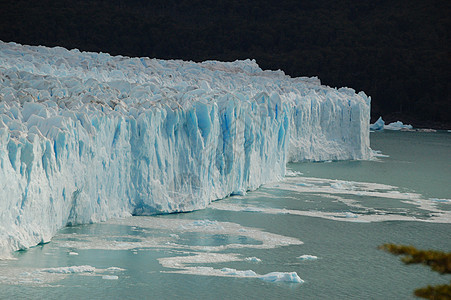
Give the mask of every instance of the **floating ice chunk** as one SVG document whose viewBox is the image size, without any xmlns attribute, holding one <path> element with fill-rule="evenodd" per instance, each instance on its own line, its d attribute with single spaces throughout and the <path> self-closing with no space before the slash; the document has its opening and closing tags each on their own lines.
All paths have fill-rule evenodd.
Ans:
<svg viewBox="0 0 451 300">
<path fill-rule="evenodd" d="M 440 203 L 451 203 L 451 199 L 443 199 L 433 198 L 428 199 L 433 202 Z"/>
<path fill-rule="evenodd" d="M 244 209 L 241 211 L 250 212 L 263 212 L 263 209 L 257 207 L 253 207 L 249 206 L 249 207 L 242 208 Z"/>
<path fill-rule="evenodd" d="M 298 171 L 295 171 L 287 169 L 285 175 L 287 177 L 294 177 L 303 175 L 303 173 Z"/>
<path fill-rule="evenodd" d="M 215 226 L 217 225 L 217 221 L 213 221 L 206 219 L 204 220 L 197 220 L 191 223 L 192 226 L 200 226 L 202 227 Z"/>
<path fill-rule="evenodd" d="M 308 187 L 312 187 L 315 185 L 303 182 L 299 182 L 301 183 L 296 183 L 297 186 Z"/>
<path fill-rule="evenodd" d="M 96 270 L 96 268 L 88 265 L 83 265 L 81 266 L 73 266 L 67 267 L 49 268 L 43 269 L 40 271 L 44 272 L 51 273 L 58 273 L 65 274 L 76 273 L 95 272 Z"/>
<path fill-rule="evenodd" d="M 394 130 L 409 129 L 413 129 L 413 126 L 411 125 L 406 125 L 401 122 L 402 121 L 397 121 L 384 126 L 384 129 L 387 130 Z"/>
<path fill-rule="evenodd" d="M 297 258 L 304 261 L 317 260 L 318 258 L 318 257 L 313 255 L 302 255 Z"/>
<path fill-rule="evenodd" d="M 373 156 L 374 158 L 378 157 L 382 157 L 386 158 L 387 157 L 391 157 L 388 155 L 383 154 L 380 150 L 373 150 L 372 153 L 373 151 Z"/>
<path fill-rule="evenodd" d="M 246 257 L 245 259 L 246 261 L 255 262 L 261 262 L 261 259 L 260 259 L 256 257 Z"/>
<path fill-rule="evenodd" d="M 302 283 L 305 281 L 300 278 L 296 272 L 272 272 L 265 275 L 260 276 L 259 278 L 265 281 L 272 282 L 287 282 L 298 283 Z"/>
<path fill-rule="evenodd" d="M 351 212 L 346 212 L 344 215 L 345 218 L 358 218 L 358 215 Z"/>
<path fill-rule="evenodd" d="M 258 275 L 254 271 L 250 270 L 246 270 L 242 271 L 243 270 L 238 270 L 230 268 L 224 268 L 220 271 L 227 275 L 230 275 L 240 277 L 257 277 Z"/>
<path fill-rule="evenodd" d="M 380 118 L 379 116 L 379 118 L 374 124 L 370 124 L 370 130 L 375 131 L 379 131 L 384 129 L 385 122 L 384 121 L 381 116 Z"/>
<path fill-rule="evenodd" d="M 74 256 L 80 255 L 78 253 L 74 252 L 70 252 L 67 254 Z"/>
<path fill-rule="evenodd" d="M 180 229 L 185 230 L 189 230 L 192 228 L 197 228 L 203 230 L 209 231 L 214 230 L 222 230 L 223 228 L 217 221 L 205 219 L 206 220 L 196 220 L 190 223 L 184 224 L 180 226 Z"/>
<path fill-rule="evenodd" d="M 118 267 L 110 267 L 106 269 L 108 270 L 106 271 L 124 271 L 126 270 Z"/>
<path fill-rule="evenodd" d="M 119 277 L 115 275 L 104 275 L 103 274 L 102 279 L 107 280 L 118 280 Z"/>
<path fill-rule="evenodd" d="M 433 129 L 423 128 L 425 129 L 418 129 L 415 131 L 422 132 L 437 132 L 437 130 Z"/>
<path fill-rule="evenodd" d="M 351 191 L 356 189 L 354 188 L 356 188 L 352 182 L 344 181 L 337 181 L 330 184 L 331 188 L 339 190 L 349 190 Z"/>
</svg>

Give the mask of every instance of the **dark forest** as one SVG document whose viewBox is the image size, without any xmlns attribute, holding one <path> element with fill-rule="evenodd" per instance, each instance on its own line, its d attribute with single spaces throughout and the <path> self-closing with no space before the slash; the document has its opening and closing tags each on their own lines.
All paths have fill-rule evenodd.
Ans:
<svg viewBox="0 0 451 300">
<path fill-rule="evenodd" d="M 420 127 L 431 127 L 440 128 L 451 127 L 451 1 L 447 0 L 369 0 L 355 1 L 309 0 L 305 1 L 287 0 L 216 1 L 194 0 L 112 0 L 10 1 L 0 0 L 0 40 L 32 45 L 59 46 L 71 49 L 76 48 L 84 51 L 107 52 L 114 55 L 154 57 L 164 59 L 180 59 L 198 61 L 210 59 L 229 61 L 238 59 L 255 58 L 262 69 L 280 69 L 292 76 L 318 76 L 324 84 L 335 87 L 348 86 L 358 91 L 362 90 L 372 97 L 372 121 L 380 115 L 388 122 L 399 120 Z"/>
</svg>

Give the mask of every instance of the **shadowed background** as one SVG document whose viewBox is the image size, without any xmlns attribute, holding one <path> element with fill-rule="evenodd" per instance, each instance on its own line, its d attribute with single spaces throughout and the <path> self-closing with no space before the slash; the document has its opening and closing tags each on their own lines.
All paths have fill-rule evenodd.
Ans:
<svg viewBox="0 0 451 300">
<path fill-rule="evenodd" d="M 135 56 L 201 61 L 209 59 L 228 61 L 239 59 L 255 58 L 262 69 L 281 69 L 291 76 L 318 76 L 324 84 L 335 87 L 348 86 L 358 91 L 363 90 L 372 97 L 372 122 L 380 115 L 388 122 L 399 120 L 420 127 L 451 128 L 451 0 L 363 0 L 359 1 L 343 0 L 308 0 L 304 1 L 286 0 L 215 1 L 197 0 L 96 0 L 26 1 L 22 0 L 10 1 L 0 0 L 0 40 L 32 45 L 59 46 L 87 51 L 106 52 L 114 55 Z"/>
</svg>

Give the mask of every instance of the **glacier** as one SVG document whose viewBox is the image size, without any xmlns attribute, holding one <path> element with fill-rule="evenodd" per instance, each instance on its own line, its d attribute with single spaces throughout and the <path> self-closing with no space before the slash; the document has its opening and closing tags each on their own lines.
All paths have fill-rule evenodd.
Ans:
<svg viewBox="0 0 451 300">
<path fill-rule="evenodd" d="M 0 41 L 0 257 L 6 257 L 13 251 L 49 242 L 58 229 L 68 225 L 98 222 L 117 217 L 191 211 L 204 208 L 212 201 L 258 188 L 262 184 L 278 180 L 285 175 L 287 162 L 365 159 L 370 158 L 369 133 L 370 98 L 363 92 L 357 93 L 351 88 L 332 88 L 322 85 L 317 77 L 290 78 L 281 71 L 263 71 L 253 59 L 230 62 L 207 61 L 199 63 L 189 61 L 136 58 L 70 50 L 59 47 L 28 46 Z"/>
</svg>

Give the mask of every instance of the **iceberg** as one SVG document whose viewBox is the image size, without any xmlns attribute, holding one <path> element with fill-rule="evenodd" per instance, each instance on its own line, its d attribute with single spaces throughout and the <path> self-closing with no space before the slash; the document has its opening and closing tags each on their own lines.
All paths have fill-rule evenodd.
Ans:
<svg viewBox="0 0 451 300">
<path fill-rule="evenodd" d="M 409 130 L 413 129 L 413 126 L 411 125 L 404 124 L 400 121 L 396 121 L 398 122 L 393 122 L 389 124 L 384 126 L 384 129 L 389 130 Z"/>
<path fill-rule="evenodd" d="M 379 117 L 379 118 L 374 124 L 370 124 L 370 130 L 375 131 L 379 131 L 384 129 L 385 123 L 383 119 L 381 118 L 383 117 Z"/>
<path fill-rule="evenodd" d="M 319 258 L 317 256 L 311 255 L 302 255 L 297 258 L 303 261 L 307 261 L 316 260 Z"/>
<path fill-rule="evenodd" d="M 300 278 L 296 272 L 272 272 L 265 275 L 258 277 L 262 280 L 270 282 L 281 282 L 298 283 L 302 283 L 305 281 Z"/>
<path fill-rule="evenodd" d="M 187 61 L 128 57 L 39 46 L 27 46 L 0 41 L 0 257 L 6 257 L 9 252 L 48 242 L 58 229 L 68 225 L 98 222 L 117 217 L 190 211 L 204 208 L 212 201 L 258 188 L 262 184 L 280 179 L 285 175 L 287 161 L 319 161 L 369 158 L 371 154 L 369 143 L 370 98 L 363 92 L 356 93 L 353 89 L 324 87 L 317 78 L 292 78 L 281 71 L 263 71 L 254 60 L 228 62 L 208 61 L 198 63 Z"/>
<path fill-rule="evenodd" d="M 405 131 L 413 131 L 413 126 L 411 125 L 404 124 L 400 121 L 393 122 L 387 125 L 385 125 L 385 121 L 380 116 L 379 118 L 374 124 L 370 124 L 370 130 L 374 131 L 389 130 L 400 131 L 398 130 Z"/>
</svg>

